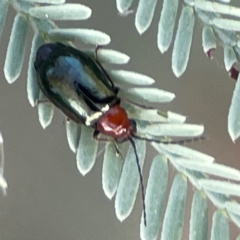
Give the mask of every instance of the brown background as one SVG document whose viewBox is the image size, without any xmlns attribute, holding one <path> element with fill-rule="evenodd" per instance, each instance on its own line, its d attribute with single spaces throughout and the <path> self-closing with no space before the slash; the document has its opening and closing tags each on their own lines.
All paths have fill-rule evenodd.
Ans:
<svg viewBox="0 0 240 240">
<path fill-rule="evenodd" d="M 0 97 L 0 129 L 4 135 L 6 156 L 5 175 L 9 183 L 8 196 L 4 198 L 0 196 L 0 240 L 40 240 L 44 239 L 53 240 L 70 240 L 83 239 L 88 240 L 103 239 L 107 240 L 118 239 L 134 240 L 139 238 L 139 224 L 141 212 L 141 203 L 139 194 L 133 213 L 127 220 L 122 223 L 116 218 L 114 210 L 114 202 L 107 199 L 102 191 L 101 178 L 102 158 L 98 159 L 92 171 L 83 178 L 76 167 L 74 154 L 70 151 L 66 139 L 62 115 L 56 110 L 53 124 L 44 131 L 38 122 L 37 109 L 32 108 L 28 102 L 26 92 L 26 77 L 29 53 L 33 34 L 31 29 L 28 33 L 27 50 L 24 67 L 21 76 L 14 84 L 10 85 L 6 82 L 1 70 Z M 235 82 L 228 78 L 223 65 L 222 47 L 218 48 L 213 61 L 206 58 L 201 45 L 201 25 L 196 22 L 190 59 L 186 73 L 178 80 L 171 71 L 171 49 L 167 54 L 161 55 L 157 48 L 157 26 L 161 8 L 158 2 L 156 13 L 152 25 L 141 38 L 134 28 L 134 14 L 127 17 L 120 17 L 117 13 L 115 1 L 105 0 L 100 1 L 88 0 L 81 0 L 82 4 L 87 5 L 93 9 L 92 19 L 85 21 L 58 23 L 62 27 L 83 27 L 101 30 L 111 35 L 112 42 L 109 47 L 126 53 L 131 57 L 131 62 L 122 68 L 147 74 L 154 78 L 157 87 L 176 93 L 176 98 L 172 103 L 158 105 L 161 109 L 174 111 L 188 116 L 188 122 L 195 123 L 204 123 L 208 139 L 202 143 L 195 143 L 192 147 L 214 156 L 218 162 L 234 167 L 239 168 L 239 140 L 236 144 L 232 143 L 227 131 L 227 115 Z M 6 50 L 15 11 L 10 7 L 0 46 L 0 68 L 3 69 Z M 144 171 L 144 178 L 147 179 L 151 158 L 157 153 L 149 146 L 147 162 Z M 188 238 L 188 214 L 186 215 L 184 239 Z M 236 234 L 236 227 L 231 223 L 231 240 Z M 175 170 L 170 166 L 170 178 L 169 183 L 171 183 Z M 191 199 L 189 198 L 187 202 L 188 213 L 190 206 Z M 132 9 L 137 9 L 135 4 Z M 189 191 L 193 187 L 189 185 Z M 209 217 L 211 222 L 211 213 Z"/>
</svg>

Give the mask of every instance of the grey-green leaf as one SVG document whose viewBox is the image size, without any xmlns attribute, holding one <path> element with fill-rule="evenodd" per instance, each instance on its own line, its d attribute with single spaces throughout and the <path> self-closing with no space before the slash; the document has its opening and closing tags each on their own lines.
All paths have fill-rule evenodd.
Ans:
<svg viewBox="0 0 240 240">
<path fill-rule="evenodd" d="M 211 191 L 217 193 L 225 194 L 227 195 L 240 196 L 240 184 L 235 184 L 230 182 L 224 181 L 215 180 L 207 179 L 202 179 L 204 180 L 199 180 L 199 183 L 205 191 L 206 190 Z"/>
<path fill-rule="evenodd" d="M 186 121 L 186 116 L 184 116 L 180 114 L 169 111 L 168 110 L 167 115 L 168 122 L 183 123 Z"/>
<path fill-rule="evenodd" d="M 157 238 L 159 231 L 163 209 L 163 205 L 167 186 L 168 174 L 168 166 L 166 157 L 163 155 L 157 155 L 153 160 L 149 174 L 148 182 L 146 190 L 145 205 L 146 203 L 146 214 L 147 226 L 144 225 L 143 218 L 142 214 L 140 235 L 142 240 L 152 240 Z"/>
<path fill-rule="evenodd" d="M 156 149 L 157 151 L 166 153 L 164 151 L 164 150 L 171 154 L 177 155 L 183 157 L 187 159 L 193 159 L 196 161 L 204 162 L 208 163 L 212 163 L 214 160 L 214 158 L 213 157 L 206 154 L 184 146 L 179 145 L 175 144 L 166 144 L 168 145 L 153 143 L 152 144 Z"/>
<path fill-rule="evenodd" d="M 239 229 L 240 226 L 240 215 L 235 214 L 231 212 L 228 212 L 228 214 L 231 219 Z"/>
<path fill-rule="evenodd" d="M 108 72 L 110 76 L 114 81 L 117 84 L 121 83 L 120 84 L 124 83 L 138 85 L 150 85 L 154 83 L 156 81 L 150 77 L 139 73 L 122 70 L 110 70 Z"/>
<path fill-rule="evenodd" d="M 121 89 L 119 93 L 119 96 L 125 98 L 126 98 L 139 103 L 154 102 L 168 102 L 172 101 L 175 97 L 175 94 L 160 89 L 152 88 L 136 88 L 138 87 L 135 88 Z"/>
<path fill-rule="evenodd" d="M 77 161 L 77 165 L 78 169 L 82 175 L 84 175 L 88 173 L 90 171 L 94 164 L 96 159 L 98 145 L 98 141 L 97 141 L 93 138 L 93 134 L 94 130 L 88 126 L 82 125 L 81 130 L 81 132 L 79 144 L 77 150 L 77 157 L 76 155 Z"/>
<path fill-rule="evenodd" d="M 54 113 L 54 107 L 52 103 L 45 99 L 44 95 L 40 90 L 39 96 L 39 100 L 44 102 L 38 102 L 38 113 L 39 121 L 41 125 L 43 128 L 44 129 L 48 126 L 49 126 L 52 120 Z M 47 101 L 45 102 L 43 101 Z"/>
<path fill-rule="evenodd" d="M 139 0 L 139 2 L 135 18 L 135 25 L 139 33 L 141 34 L 145 32 L 147 30 L 151 23 L 153 18 L 155 9 L 157 2 L 157 0 Z"/>
<path fill-rule="evenodd" d="M 226 211 L 224 210 L 218 210 L 214 212 L 212 225 L 211 234 L 211 240 L 228 240 L 229 238 L 229 226 Z"/>
<path fill-rule="evenodd" d="M 127 104 L 125 103 L 123 104 L 126 111 L 127 111 L 128 117 L 134 119 L 138 119 L 142 121 L 147 121 L 151 120 L 151 122 L 167 122 L 167 118 L 163 117 L 162 115 L 158 114 L 158 110 L 156 109 L 145 109 L 135 106 L 133 106 L 129 104 L 127 105 L 129 106 L 125 107 Z"/>
<path fill-rule="evenodd" d="M 57 27 L 55 23 L 52 21 L 48 19 L 41 19 L 29 16 L 29 19 L 34 30 L 40 32 L 47 34 L 50 30 Z"/>
<path fill-rule="evenodd" d="M 226 195 L 220 193 L 216 193 L 211 191 L 204 190 L 204 191 L 208 197 L 216 207 L 220 208 L 224 208 L 225 202 L 229 200 L 228 199 Z"/>
<path fill-rule="evenodd" d="M 137 193 L 139 186 L 139 174 L 137 165 L 136 161 L 136 157 L 134 153 L 133 148 L 132 146 L 129 146 L 129 151 L 128 149 L 127 155 L 125 159 L 122 172 L 117 191 L 115 202 L 115 209 L 117 217 L 120 221 L 122 221 L 127 218 L 130 214 L 133 208 L 136 198 Z M 135 142 L 137 150 L 137 155 L 138 153 L 140 167 L 142 168 L 144 162 L 146 151 L 146 144 L 144 141 L 140 141 L 136 140 Z"/>
<path fill-rule="evenodd" d="M 217 18 L 213 19 L 213 24 L 219 28 L 224 29 L 230 31 L 234 31 L 239 32 L 240 30 L 240 21 L 230 19 L 220 18 Z"/>
<path fill-rule="evenodd" d="M 123 13 L 129 9 L 133 1 L 134 0 L 116 0 L 117 8 L 120 13 Z"/>
<path fill-rule="evenodd" d="M 159 50 L 163 53 L 168 50 L 169 47 L 172 41 L 173 34 L 176 18 L 178 8 L 178 4 L 179 0 L 164 0 L 162 8 L 161 15 L 158 26 L 158 30 L 157 41 Z"/>
<path fill-rule="evenodd" d="M 201 125 L 189 124 L 165 123 L 167 124 L 153 124 L 146 126 L 145 131 L 147 133 L 154 136 L 165 136 L 184 137 L 193 137 L 198 136 L 202 134 L 204 130 L 204 127 Z"/>
<path fill-rule="evenodd" d="M 36 71 L 34 67 L 35 55 L 38 48 L 38 47 L 44 43 L 44 39 L 42 37 L 39 33 L 35 33 L 35 34 L 32 41 L 31 51 L 29 59 L 28 67 L 27 86 L 27 93 L 28 99 L 32 107 L 33 107 L 36 105 L 37 101 L 39 98 L 39 87 L 37 83 L 37 75 Z"/>
<path fill-rule="evenodd" d="M 228 212 L 237 213 L 239 216 L 240 212 L 240 204 L 236 202 L 231 202 L 229 201 L 224 204 L 224 208 L 227 209 Z"/>
<path fill-rule="evenodd" d="M 7 51 L 4 68 L 4 72 L 6 79 L 9 83 L 13 83 L 19 76 L 20 75 L 23 64 L 26 42 L 26 37 L 28 26 L 27 20 L 25 16 L 21 14 L 17 14 L 14 20 L 14 21 L 10 38 L 8 46 Z"/>
<path fill-rule="evenodd" d="M 226 70 L 229 71 L 231 70 L 233 66 L 237 63 L 237 58 L 235 52 L 233 48 L 228 46 L 224 46 L 224 62 Z"/>
<path fill-rule="evenodd" d="M 48 4 L 61 4 L 65 3 L 65 0 L 26 0 L 28 1 L 36 3 L 38 3 L 45 4 L 43 3 Z"/>
<path fill-rule="evenodd" d="M 210 54 L 211 50 L 216 49 L 216 37 L 214 31 L 212 27 L 207 25 L 208 26 L 204 26 L 202 32 L 202 43 L 203 49 L 206 54 L 206 55 L 210 57 Z"/>
<path fill-rule="evenodd" d="M 196 1 L 195 2 L 195 8 L 201 9 L 201 10 L 209 12 L 225 14 L 233 16 L 238 17 L 240 16 L 240 8 L 235 7 L 224 4 L 214 2 L 198 0 Z"/>
<path fill-rule="evenodd" d="M 2 133 L 0 133 L 0 187 L 4 195 L 6 195 L 6 193 L 8 185 L 6 180 L 3 175 L 4 171 L 4 164 L 5 158 L 4 153 L 3 140 Z"/>
<path fill-rule="evenodd" d="M 72 28 L 70 29 L 53 29 L 48 32 L 51 37 L 54 38 L 59 41 L 71 41 L 75 42 L 80 41 L 87 44 L 100 45 L 105 45 L 109 44 L 111 40 L 109 36 L 107 34 L 97 30 L 89 29 L 82 29 L 78 28 L 74 29 Z"/>
<path fill-rule="evenodd" d="M 0 13 L 1 11 L 0 18 L 0 38 L 1 38 L 3 30 L 5 23 L 6 18 L 8 10 L 8 1 L 6 0 L 1 0 L 0 3 Z"/>
<path fill-rule="evenodd" d="M 178 77 L 179 77 L 183 74 L 186 69 L 189 58 L 190 50 L 192 42 L 192 38 L 194 27 L 195 18 L 193 8 L 188 6 L 184 6 L 182 10 L 176 35 L 172 56 L 172 67 L 174 74 Z"/>
<path fill-rule="evenodd" d="M 66 123 L 66 131 L 67 139 L 70 149 L 75 153 L 76 153 L 79 142 L 81 130 L 81 125 L 71 120 L 67 120 Z"/>
<path fill-rule="evenodd" d="M 109 49 L 99 49 L 98 52 L 98 59 L 103 65 L 103 63 L 112 64 L 124 64 L 128 63 L 128 62 L 130 58 L 129 56 L 121 52 L 115 50 Z M 93 50 L 85 50 L 83 51 L 92 57 L 95 57 L 95 49 Z"/>
<path fill-rule="evenodd" d="M 35 7 L 30 9 L 29 12 L 30 15 L 37 18 L 45 18 L 53 20 L 83 20 L 88 19 L 91 15 L 92 12 L 90 8 L 86 6 L 79 4 L 72 4 L 68 3 L 70 4 L 55 5 L 45 6 Z"/>
<path fill-rule="evenodd" d="M 28 1 L 16 0 L 11 0 L 10 3 L 11 1 L 11 5 L 13 5 L 14 9 L 19 13 L 29 14 L 28 13 L 29 9 L 33 7 L 34 7 L 34 3 Z"/>
<path fill-rule="evenodd" d="M 189 236 L 189 240 L 202 240 L 207 239 L 208 221 L 208 214 L 207 199 L 205 194 L 201 191 L 196 191 L 194 194 L 191 209 L 190 227 Z"/>
<path fill-rule="evenodd" d="M 183 225 L 185 206 L 186 197 L 187 189 L 187 180 L 185 176 L 181 174 L 177 174 L 173 182 L 170 193 L 166 210 L 163 222 L 162 230 L 161 235 L 161 240 L 168 240 L 181 239 Z"/>
<path fill-rule="evenodd" d="M 240 171 L 236 169 L 223 165 L 215 163 L 211 164 L 206 163 L 204 162 L 200 162 L 182 159 L 181 160 L 177 160 L 177 163 L 183 167 L 187 169 L 198 171 L 200 172 L 209 174 L 233 180 L 240 181 Z"/>
<path fill-rule="evenodd" d="M 238 79 L 236 82 L 236 83 L 232 98 L 231 105 L 229 109 L 228 120 L 228 131 L 232 141 L 235 141 L 240 135 L 240 74 L 238 78 Z"/>
<path fill-rule="evenodd" d="M 102 185 L 104 192 L 109 199 L 112 199 L 117 189 L 118 184 L 121 173 L 123 163 L 123 159 L 121 159 L 121 156 L 117 155 L 116 150 L 113 145 L 113 143 L 108 143 L 105 150 L 103 163 L 102 172 Z M 125 153 L 126 147 L 129 145 L 125 143 L 121 144 L 118 144 L 118 146 L 119 150 L 122 155 Z"/>
</svg>

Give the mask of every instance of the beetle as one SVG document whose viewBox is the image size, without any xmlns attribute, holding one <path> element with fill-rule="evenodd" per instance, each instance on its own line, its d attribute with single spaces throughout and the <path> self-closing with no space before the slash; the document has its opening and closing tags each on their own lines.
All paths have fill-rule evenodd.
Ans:
<svg viewBox="0 0 240 240">
<path fill-rule="evenodd" d="M 135 155 L 140 178 L 142 196 L 144 220 L 145 227 L 147 223 L 146 218 L 144 188 L 140 165 L 135 143 L 133 138 L 161 143 L 180 143 L 192 141 L 196 139 L 191 139 L 176 141 L 162 141 L 151 139 L 147 139 L 137 135 L 136 121 L 129 118 L 124 108 L 120 106 L 121 100 L 118 96 L 119 88 L 115 86 L 112 80 L 97 58 L 98 46 L 95 50 L 95 59 L 84 52 L 61 43 L 46 43 L 39 47 L 37 51 L 34 66 L 37 73 L 38 85 L 48 100 L 54 104 L 58 108 L 70 119 L 77 123 L 86 125 L 95 129 L 93 137 L 99 140 L 98 135 L 100 133 L 108 137 L 112 138 L 117 153 L 121 155 L 117 147 L 116 143 L 120 143 L 128 140 L 132 145 Z"/>
</svg>

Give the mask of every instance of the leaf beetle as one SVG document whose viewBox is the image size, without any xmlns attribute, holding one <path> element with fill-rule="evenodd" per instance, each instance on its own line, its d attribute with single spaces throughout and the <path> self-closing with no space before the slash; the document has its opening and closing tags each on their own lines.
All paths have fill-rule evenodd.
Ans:
<svg viewBox="0 0 240 240">
<path fill-rule="evenodd" d="M 170 141 L 163 141 L 144 138 L 137 135 L 136 121 L 129 118 L 124 108 L 120 106 L 121 100 L 118 96 L 119 88 L 115 86 L 108 74 L 97 58 L 98 46 L 95 50 L 95 59 L 91 57 L 87 54 L 70 46 L 65 45 L 61 43 L 46 43 L 39 47 L 37 51 L 34 66 L 37 73 L 38 85 L 48 100 L 54 104 L 58 108 L 70 119 L 77 123 L 86 125 L 95 129 L 93 138 L 100 140 L 98 137 L 99 133 L 111 138 L 117 153 L 121 155 L 117 147 L 116 143 L 120 143 L 129 140 L 133 148 L 135 155 L 140 178 L 142 196 L 144 220 L 144 225 L 147 225 L 146 217 L 144 188 L 140 165 L 135 143 L 133 138 L 161 143 L 183 143 L 198 139 L 196 138 L 184 140 Z M 110 139 L 103 139 L 108 141 Z"/>
</svg>

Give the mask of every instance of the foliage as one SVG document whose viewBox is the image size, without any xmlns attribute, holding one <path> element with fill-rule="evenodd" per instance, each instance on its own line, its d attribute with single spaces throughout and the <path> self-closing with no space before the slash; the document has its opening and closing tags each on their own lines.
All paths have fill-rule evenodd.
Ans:
<svg viewBox="0 0 240 240">
<path fill-rule="evenodd" d="M 196 189 L 192 201 L 190 224 L 189 239 L 207 239 L 208 213 L 207 196 L 217 208 L 213 216 L 213 222 L 211 230 L 211 239 L 229 239 L 228 217 L 240 227 L 239 204 L 231 200 L 230 196 L 240 196 L 240 185 L 236 183 L 240 180 L 240 171 L 214 162 L 214 158 L 205 154 L 186 147 L 173 144 L 162 144 L 152 143 L 153 147 L 160 153 L 153 159 L 146 190 L 146 202 L 147 228 L 143 223 L 143 216 L 140 227 L 141 239 L 156 239 L 162 226 L 161 239 L 180 239 L 183 227 L 184 212 L 186 207 L 187 185 L 187 178 Z M 2 32 L 10 3 L 17 12 L 12 29 L 4 69 L 6 80 L 12 84 L 20 75 L 24 61 L 27 28 L 30 24 L 34 30 L 34 34 L 28 68 L 27 89 L 29 102 L 33 106 L 44 97 L 38 87 L 35 71 L 33 65 L 36 50 L 42 43 L 59 41 L 66 43 L 81 41 L 85 43 L 105 45 L 110 42 L 110 38 L 107 34 L 91 29 L 59 29 L 53 20 L 82 20 L 91 17 L 91 9 L 81 4 L 66 4 L 61 0 L 39 0 L 34 2 L 23 0 L 1 0 L 0 33 Z M 126 143 L 120 145 L 119 147 L 125 158 L 124 162 L 115 152 L 113 145 L 110 141 L 105 145 L 102 178 L 103 191 L 110 200 L 116 193 L 115 208 L 118 219 L 122 221 L 129 216 L 134 206 L 139 185 L 139 174 L 137 170 L 133 148 Z M 222 43 L 231 43 L 238 38 L 234 33 L 215 26 L 216 14 L 202 8 L 208 5 L 203 1 L 190 1 L 186 0 L 181 15 L 174 45 L 172 67 L 175 74 L 179 76 L 184 72 L 187 66 L 191 44 L 195 18 L 197 16 L 204 22 L 203 35 L 204 50 L 208 55 L 210 50 L 216 46 L 214 39 L 218 36 Z M 157 109 L 143 109 L 126 102 L 123 105 L 130 118 L 136 119 L 138 131 L 142 136 L 151 136 L 163 140 L 167 140 L 171 137 L 193 137 L 201 135 L 204 129 L 201 125 L 185 124 L 186 117 L 172 112 L 163 112 Z M 170 102 L 176 96 L 172 93 L 150 87 L 154 80 L 142 74 L 121 70 L 113 70 L 109 72 L 114 82 L 120 84 L 125 83 L 129 84 L 128 88 L 122 88 L 119 95 L 123 98 L 127 96 L 130 100 L 144 103 L 148 105 L 152 102 Z M 84 176 L 92 169 L 97 155 L 98 143 L 93 140 L 91 128 L 68 121 L 66 125 L 67 137 L 70 148 L 76 155 L 78 169 Z M 171 44 L 178 5 L 178 0 L 164 0 L 159 26 L 158 43 L 160 51 L 165 52 Z M 139 32 L 143 33 L 151 23 L 157 0 L 140 0 L 135 23 Z M 99 59 L 102 63 L 125 64 L 129 59 L 128 55 L 109 49 L 100 49 L 99 54 Z M 54 109 L 50 102 L 38 104 L 39 121 L 44 129 L 50 124 L 53 117 Z M 229 72 L 235 62 L 228 61 L 234 54 L 238 58 L 238 45 L 226 44 L 226 64 Z M 168 175 L 168 160 L 178 170 L 171 187 L 170 196 L 166 194 Z M 143 167 L 146 153 L 146 143 L 142 141 L 136 141 L 141 167 Z M 124 13 L 130 6 L 132 1 L 126 0 L 117 0 L 117 6 L 119 11 Z M 211 175 L 227 179 L 222 181 L 211 179 Z M 168 197 L 167 207 L 164 213 L 163 200 Z M 94 48 L 86 52 L 93 57 Z M 172 16 L 168 23 L 164 20 L 167 16 Z M 6 183 L 1 185 L 4 190 L 7 186 Z M 239 135 L 234 131 L 234 139 Z M 233 103 L 238 104 L 235 96 Z M 134 87 L 130 85 L 140 85 L 140 87 Z M 3 148 L 0 152 L 3 157 Z M 235 114 L 230 120 L 236 118 Z M 51 5 L 43 5 L 47 2 Z M 205 15 L 207 20 L 203 20 Z"/>
</svg>

